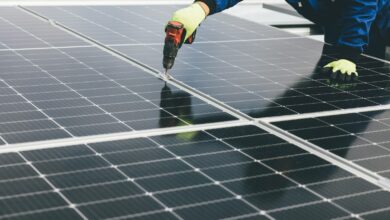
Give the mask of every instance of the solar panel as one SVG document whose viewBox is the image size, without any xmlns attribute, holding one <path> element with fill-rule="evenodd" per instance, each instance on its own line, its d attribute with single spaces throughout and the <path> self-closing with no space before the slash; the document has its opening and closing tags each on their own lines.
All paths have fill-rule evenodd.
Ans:
<svg viewBox="0 0 390 220">
<path fill-rule="evenodd" d="M 34 218 L 65 218 L 80 219 L 84 217 L 92 219 L 101 218 L 113 218 L 117 219 L 133 217 L 167 219 L 183 218 L 187 219 L 214 218 L 293 218 L 308 217 L 328 218 L 347 217 L 355 214 L 376 211 L 389 203 L 375 203 L 368 207 L 351 205 L 348 201 L 360 197 L 368 197 L 372 200 L 381 199 L 385 201 L 389 200 L 390 194 L 376 186 L 313 155 L 255 126 L 243 126 L 203 131 L 165 135 L 83 145 L 1 154 L 0 177 L 0 203 L 3 207 L 0 212 L 0 217 L 29 219 Z"/>
<path fill-rule="evenodd" d="M 175 78 L 196 89 L 254 118 L 315 112 L 371 106 L 388 103 L 390 92 L 387 88 L 389 65 L 374 59 L 363 57 L 358 64 L 360 78 L 356 83 L 343 85 L 330 81 L 326 74 L 321 73 L 321 67 L 333 60 L 333 53 L 330 49 L 325 54 L 321 54 L 323 43 L 305 38 L 301 38 L 273 28 L 245 21 L 226 15 L 220 15 L 224 18 L 210 17 L 199 30 L 205 29 L 199 35 L 209 39 L 181 49 L 172 73 Z M 145 35 L 155 35 L 163 38 L 163 33 L 155 26 L 166 20 L 159 18 L 160 14 L 169 15 L 169 7 L 113 7 L 63 7 L 57 8 L 60 12 L 56 13 L 48 7 L 32 8 L 43 14 L 57 19 L 67 26 L 99 41 L 106 44 L 114 43 L 103 37 L 115 32 L 115 25 L 108 26 L 106 20 L 94 13 L 119 13 L 111 23 L 116 24 L 122 28 L 121 32 L 127 40 L 131 40 L 134 32 L 130 26 L 147 27 L 150 34 L 140 31 Z M 161 69 L 162 50 L 163 44 L 155 45 L 141 39 L 137 41 L 145 44 L 136 46 L 111 46 L 117 50 L 157 70 Z M 214 32 L 207 30 L 207 24 L 212 26 L 219 32 L 218 36 L 224 36 L 228 42 L 216 42 L 206 34 Z M 246 30 L 265 34 L 265 38 L 242 31 L 225 30 L 228 21 L 235 26 L 242 27 Z M 243 34 L 239 41 L 229 38 L 236 33 Z M 97 26 L 104 29 L 96 33 L 87 31 Z M 80 21 L 85 21 L 90 29 L 76 25 Z M 274 33 L 279 33 L 288 39 L 278 39 Z M 145 17 L 139 14 L 144 11 L 152 16 Z M 159 10 L 160 13 L 150 13 L 149 10 Z M 131 20 L 132 16 L 137 16 L 140 18 Z M 251 41 L 248 36 L 254 37 Z"/>
<path fill-rule="evenodd" d="M 0 144 L 23 143 L 36 150 L 24 148 L 5 148 L 0 155 L 0 208 L 0 218 L 19 219 L 125 219 L 129 218 L 148 219 L 336 219 L 386 218 L 390 203 L 390 194 L 377 183 L 373 184 L 359 176 L 321 158 L 275 135 L 250 124 L 257 124 L 247 118 L 234 126 L 227 124 L 225 128 L 213 129 L 213 122 L 225 122 L 237 120 L 208 97 L 186 92 L 175 86 L 175 82 L 167 84 L 141 69 L 91 44 L 77 44 L 79 39 L 34 18 L 27 13 L 19 16 L 20 10 L 12 7 L 16 14 L 3 13 L 2 17 L 13 23 L 6 28 L 11 29 L 13 39 L 21 39 L 32 43 L 20 46 L 9 38 L 1 42 L 5 49 L 0 51 Z M 332 59 L 332 52 L 320 57 L 323 44 L 226 15 L 221 14 L 208 18 L 199 31 L 197 44 L 185 47 L 180 52 L 173 73 L 176 79 L 255 118 L 387 104 L 389 93 L 387 86 L 389 65 L 374 59 L 364 57 L 359 64 L 360 79 L 356 83 L 344 86 L 336 85 L 318 72 L 318 67 Z M 130 56 L 155 69 L 161 69 L 163 31 L 161 29 L 177 6 L 93 6 L 87 7 L 30 7 L 36 11 L 68 27 Z M 312 137 L 316 141 L 324 137 L 349 137 L 346 129 L 353 129 L 358 146 L 351 148 L 349 153 L 339 147 L 333 153 L 350 159 L 386 176 L 384 157 L 388 157 L 385 144 L 386 122 L 375 121 L 365 140 L 356 129 L 364 129 L 366 121 L 344 122 L 330 126 L 321 118 L 315 122 L 311 119 L 298 122 L 313 130 L 298 130 L 297 136 Z M 59 143 L 51 148 L 30 142 L 36 141 L 87 136 L 106 133 L 108 141 L 67 146 Z M 113 133 L 155 128 L 125 140 L 113 140 Z M 277 124 L 292 132 L 296 132 L 294 123 Z M 204 124 L 185 132 L 183 125 Z M 164 127 L 179 127 L 162 136 Z M 365 165 L 358 162 L 370 159 L 376 160 Z M 360 115 L 373 121 L 373 115 Z M 351 144 L 349 139 L 335 143 Z M 341 131 L 337 126 L 344 126 Z"/>
<path fill-rule="evenodd" d="M 388 134 L 390 126 L 388 116 L 390 111 L 385 110 L 381 111 L 375 111 L 342 115 L 303 119 L 290 121 L 276 122 L 274 124 L 281 128 L 286 130 L 295 135 L 309 141 L 314 144 L 367 169 L 388 178 L 390 177 L 389 173 L 390 167 L 388 163 L 388 159 L 390 155 L 390 149 L 388 145 Z"/>
<path fill-rule="evenodd" d="M 59 22 L 77 31 L 93 38 L 104 44 L 162 44 L 165 36 L 164 27 L 173 12 L 183 6 L 177 6 L 171 5 L 169 6 L 91 6 L 87 7 L 73 6 L 49 7 L 27 7 L 30 9 Z M 216 41 L 262 39 L 296 37 L 295 35 L 262 26 L 255 29 L 253 27 L 254 23 L 244 21 L 238 18 L 223 14 L 220 14 L 207 18 L 207 22 L 203 23 L 196 37 L 198 42 L 211 41 Z"/>
<path fill-rule="evenodd" d="M 191 95 L 175 87 L 168 84 L 128 63 L 101 50 L 93 47 L 80 48 L 10 51 L 2 51 L 3 55 L 10 58 L 2 61 L 1 68 L 2 88 L 5 92 L 1 97 L 2 114 L 0 128 L 1 136 L 6 143 L 15 143 L 101 134 L 167 127 L 223 121 L 234 120 L 235 118 Z"/>
<path fill-rule="evenodd" d="M 14 7 L 0 7 L 0 29 L 1 33 L 0 40 L 0 50 L 7 49 L 43 48 L 48 47 L 86 46 L 88 44 L 84 41 L 60 30 L 47 23 L 43 22 L 34 16 L 30 15 L 19 9 Z"/>
</svg>

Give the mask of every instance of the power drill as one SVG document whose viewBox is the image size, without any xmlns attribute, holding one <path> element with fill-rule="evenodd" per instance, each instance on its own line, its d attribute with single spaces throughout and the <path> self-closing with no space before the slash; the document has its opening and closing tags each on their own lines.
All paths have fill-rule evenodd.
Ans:
<svg viewBox="0 0 390 220">
<path fill-rule="evenodd" d="M 166 27 L 165 31 L 166 33 L 165 43 L 163 51 L 163 66 L 165 70 L 165 74 L 166 78 L 169 78 L 168 70 L 172 68 L 179 49 L 180 49 L 182 45 L 185 37 L 186 35 L 186 31 L 182 23 L 175 21 L 170 21 Z M 195 39 L 196 31 L 194 31 L 194 32 L 184 43 L 187 44 L 191 44 L 193 43 Z"/>
</svg>

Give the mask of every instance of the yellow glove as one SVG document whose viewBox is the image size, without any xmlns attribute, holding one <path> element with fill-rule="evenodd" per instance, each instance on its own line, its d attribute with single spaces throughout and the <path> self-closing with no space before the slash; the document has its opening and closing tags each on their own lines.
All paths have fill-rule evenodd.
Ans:
<svg viewBox="0 0 390 220">
<path fill-rule="evenodd" d="M 340 79 L 343 80 L 349 81 L 350 80 L 353 78 L 358 77 L 358 74 L 356 68 L 356 64 L 348 60 L 344 59 L 341 59 L 330 63 L 323 67 L 326 69 L 331 70 L 331 77 L 334 79 L 336 79 L 338 75 Z"/>
<path fill-rule="evenodd" d="M 171 21 L 176 21 L 181 23 L 186 31 L 186 35 L 184 41 L 186 41 L 193 33 L 198 27 L 202 21 L 206 18 L 206 13 L 199 3 L 194 3 L 188 7 L 179 10 L 174 13 L 172 18 Z"/>
</svg>

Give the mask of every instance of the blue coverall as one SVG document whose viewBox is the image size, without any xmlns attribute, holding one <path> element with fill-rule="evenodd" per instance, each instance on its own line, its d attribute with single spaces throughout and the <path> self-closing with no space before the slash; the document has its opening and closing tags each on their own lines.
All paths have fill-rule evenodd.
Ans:
<svg viewBox="0 0 390 220">
<path fill-rule="evenodd" d="M 291 5 L 301 14 L 306 18 L 323 27 L 325 32 L 325 42 L 338 46 L 346 57 L 340 57 L 343 58 L 352 59 L 362 52 L 368 53 L 376 56 L 379 50 L 384 56 L 386 44 L 390 46 L 390 0 L 285 0 Z M 199 0 L 206 3 L 210 8 L 211 14 L 220 12 L 235 5 L 242 0 Z"/>
</svg>

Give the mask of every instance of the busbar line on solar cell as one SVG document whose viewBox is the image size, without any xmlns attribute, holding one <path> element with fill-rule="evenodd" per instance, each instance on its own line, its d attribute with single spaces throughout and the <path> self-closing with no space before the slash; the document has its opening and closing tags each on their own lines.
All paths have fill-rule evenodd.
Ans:
<svg viewBox="0 0 390 220">
<path fill-rule="evenodd" d="M 158 215 L 175 212 L 182 218 L 190 218 L 189 214 L 197 214 L 196 219 L 206 216 L 232 217 L 265 215 L 274 218 L 286 216 L 292 210 L 308 213 L 301 209 L 330 208 L 332 217 L 339 217 L 362 213 L 364 210 L 347 211 L 338 201 L 362 196 L 376 196 L 385 192 L 353 175 L 312 155 L 300 156 L 289 156 L 284 150 L 277 153 L 287 157 L 276 157 L 276 152 L 262 158 L 246 147 L 252 138 L 271 134 L 252 126 L 209 130 L 196 134 L 194 139 L 180 139 L 178 135 L 158 136 L 147 138 L 132 139 L 120 142 L 110 142 L 53 149 L 19 152 L 34 166 L 79 209 L 89 218 L 107 217 L 122 218 L 140 216 Z M 227 157 L 222 153 L 211 153 L 209 147 L 200 148 L 209 142 L 219 143 L 218 150 L 231 149 L 231 156 Z M 10 196 L 7 201 L 28 198 L 27 202 L 33 200 L 20 191 L 8 190 L 6 195 Z M 134 201 L 144 200 L 152 195 L 169 208 L 158 207 L 152 202 L 139 204 Z M 31 190 L 36 190 L 32 197 L 46 196 L 48 188 L 40 188 L 31 183 Z M 105 179 L 97 179 L 85 182 L 90 175 L 100 175 L 107 173 Z M 15 179 L 11 182 L 0 182 L 3 186 L 23 182 Z M 217 208 L 230 207 L 228 212 L 212 212 Z M 3 168 L 11 169 L 21 162 L 16 161 Z M 135 165 L 125 165 L 132 161 L 143 161 L 146 163 Z M 350 190 L 332 190 L 338 186 L 348 186 Z M 309 171 L 320 174 L 318 177 L 302 174 Z M 31 213 L 22 212 L 13 216 L 32 216 Z M 40 213 L 47 213 L 50 209 L 39 207 Z M 178 179 L 180 177 L 193 179 L 189 182 Z M 169 158 L 152 163 L 155 158 Z M 103 207 L 110 207 L 114 209 L 114 214 Z M 143 187 L 149 194 L 139 190 L 138 186 Z M 84 180 L 80 179 L 81 175 L 88 177 Z M 292 198 L 285 200 L 278 200 L 278 198 Z M 379 209 L 373 206 L 369 211 Z M 167 186 L 167 181 L 175 183 Z M 38 180 L 32 177 L 29 182 Z M 320 212 L 321 216 L 330 214 Z M 199 154 L 200 150 L 208 154 Z M 187 146 L 187 151 L 180 150 Z M 56 204 L 58 211 L 61 205 Z M 280 140 L 282 144 L 289 144 Z M 187 155 L 180 154 L 185 151 Z M 145 207 L 140 210 L 140 205 Z"/>
</svg>

